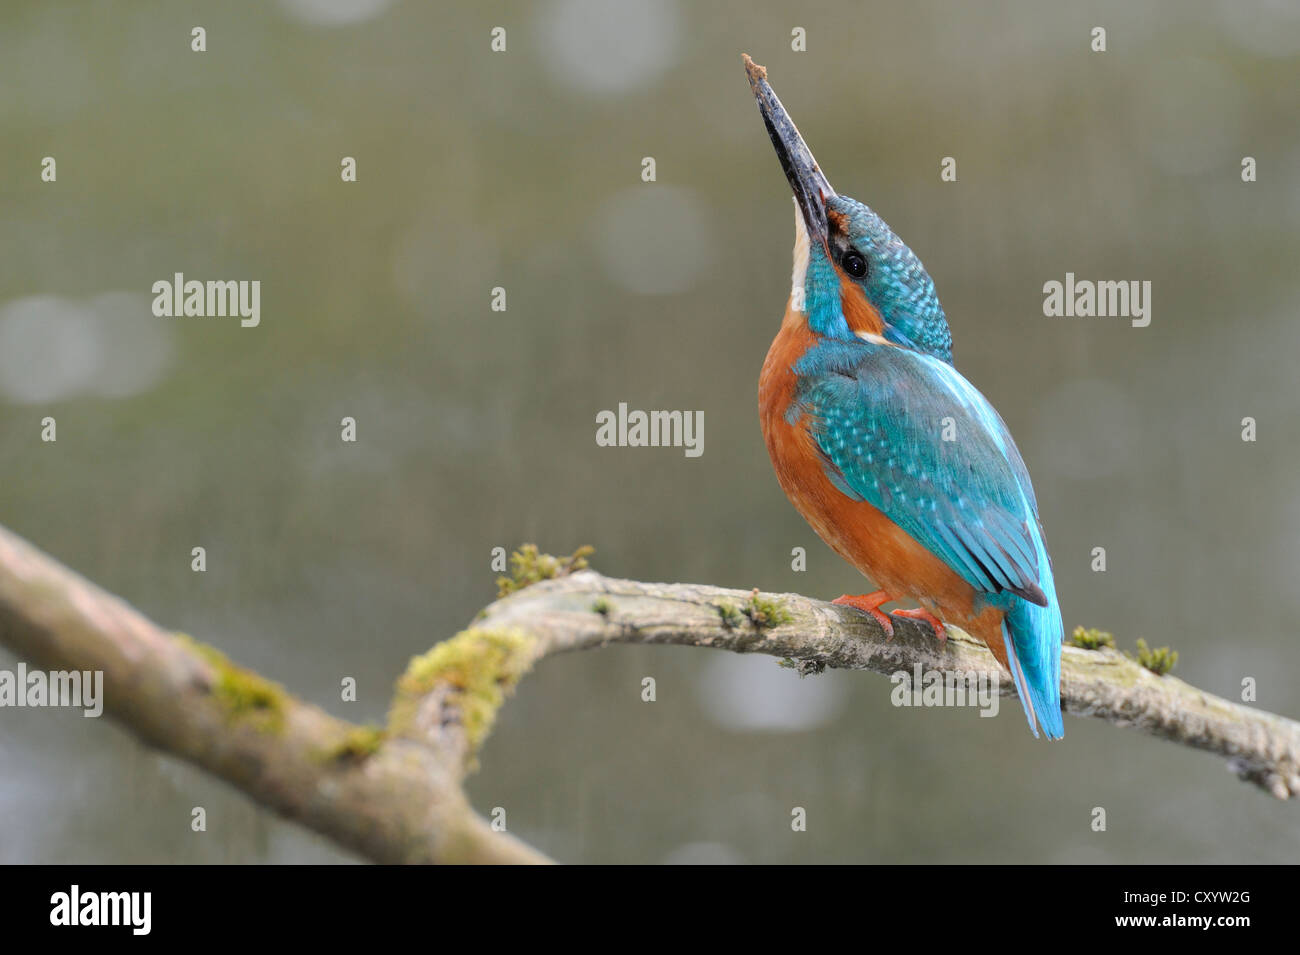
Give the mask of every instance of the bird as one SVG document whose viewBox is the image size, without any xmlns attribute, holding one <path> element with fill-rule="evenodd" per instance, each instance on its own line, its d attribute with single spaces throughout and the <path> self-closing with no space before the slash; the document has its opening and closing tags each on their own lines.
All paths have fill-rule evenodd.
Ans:
<svg viewBox="0 0 1300 955">
<path fill-rule="evenodd" d="M 768 81 L 767 70 L 743 56 L 751 90 L 795 199 L 795 237 L 791 290 L 781 325 L 763 363 L 759 383 L 760 424 L 779 484 L 796 509 L 834 551 L 876 584 L 875 592 L 833 600 L 871 615 L 891 639 L 896 616 L 924 621 L 942 643 L 950 623 L 981 640 L 1011 675 L 1033 734 L 1055 740 L 1064 736 L 1059 687 L 1063 623 L 1035 494 L 1023 459 L 997 410 L 953 364 L 952 336 L 933 281 L 917 256 L 870 207 L 834 190 Z M 884 613 L 881 606 L 907 597 L 920 607 Z"/>
</svg>

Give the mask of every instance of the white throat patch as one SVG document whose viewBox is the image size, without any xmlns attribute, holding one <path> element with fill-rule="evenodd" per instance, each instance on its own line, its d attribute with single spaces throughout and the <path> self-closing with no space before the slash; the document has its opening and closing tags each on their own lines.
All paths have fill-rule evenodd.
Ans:
<svg viewBox="0 0 1300 955">
<path fill-rule="evenodd" d="M 793 252 L 792 284 L 790 301 L 792 310 L 799 312 L 806 312 L 805 297 L 805 284 L 810 252 L 810 241 L 802 215 L 796 200 L 792 197 L 795 209 L 795 242 Z"/>
</svg>

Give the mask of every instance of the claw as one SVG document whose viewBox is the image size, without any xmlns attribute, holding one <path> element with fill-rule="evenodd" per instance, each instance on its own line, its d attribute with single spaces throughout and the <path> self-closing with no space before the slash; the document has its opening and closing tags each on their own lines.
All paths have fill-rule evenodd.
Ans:
<svg viewBox="0 0 1300 955">
<path fill-rule="evenodd" d="M 894 610 L 892 616 L 909 618 L 922 621 L 930 625 L 941 644 L 945 642 L 947 638 L 946 628 L 942 621 L 924 608 Z"/>
<path fill-rule="evenodd" d="M 887 639 L 892 639 L 894 632 L 894 627 L 889 615 L 877 609 L 883 604 L 890 602 L 893 598 L 885 590 L 878 590 L 869 594 L 861 595 L 842 595 L 831 602 L 836 605 L 849 606 L 868 614 L 873 617 L 885 633 Z"/>
</svg>

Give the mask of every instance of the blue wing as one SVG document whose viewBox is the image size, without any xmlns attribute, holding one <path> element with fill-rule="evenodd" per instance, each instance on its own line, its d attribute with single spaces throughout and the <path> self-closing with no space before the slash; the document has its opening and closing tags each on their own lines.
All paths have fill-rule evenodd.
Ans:
<svg viewBox="0 0 1300 955">
<path fill-rule="evenodd" d="M 804 417 L 823 456 L 828 477 L 846 495 L 869 502 L 949 566 L 979 592 L 1010 593 L 1044 607 L 1048 601 L 1042 586 L 1035 501 L 1024 464 L 996 410 L 949 364 L 910 350 L 879 345 L 825 342 L 810 351 L 795 368 L 801 383 L 791 413 Z"/>
</svg>

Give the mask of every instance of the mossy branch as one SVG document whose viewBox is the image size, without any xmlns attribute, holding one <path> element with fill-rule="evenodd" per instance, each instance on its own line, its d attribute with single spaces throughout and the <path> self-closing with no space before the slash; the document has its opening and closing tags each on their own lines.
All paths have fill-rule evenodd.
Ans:
<svg viewBox="0 0 1300 955">
<path fill-rule="evenodd" d="M 894 639 L 888 639 L 873 619 L 854 610 L 794 594 L 766 594 L 690 584 L 654 584 L 608 578 L 589 570 L 543 582 L 498 600 L 479 614 L 476 626 L 509 629 L 534 637 L 533 657 L 620 643 L 685 645 L 775 656 L 807 674 L 829 667 L 868 670 L 887 675 L 915 667 L 997 675 L 1003 696 L 1014 695 L 1014 686 L 982 643 L 952 626 L 946 644 L 939 645 L 926 625 L 896 617 Z M 1061 696 L 1066 713 L 1094 717 L 1227 758 L 1232 771 L 1281 800 L 1300 794 L 1300 722 L 1212 695 L 1171 676 L 1151 671 L 1166 668 L 1177 655 L 1140 648 L 1137 661 L 1116 650 L 1108 633 L 1079 630 L 1075 638 L 1090 649 L 1068 644 L 1063 650 Z M 591 610 L 597 600 L 603 612 Z"/>
<path fill-rule="evenodd" d="M 348 723 L 302 701 L 277 684 L 232 664 L 222 653 L 191 638 L 163 630 L 122 601 L 75 574 L 8 531 L 0 527 L 0 640 L 31 665 L 57 670 L 102 670 L 105 711 L 151 746 L 191 762 L 236 786 L 260 803 L 376 862 L 529 863 L 549 860 L 508 833 L 495 831 L 470 806 L 462 788 L 467 753 L 486 730 L 499 699 L 491 697 L 473 719 L 478 732 L 467 741 L 455 732 L 421 738 Z M 471 679 L 466 688 L 477 693 L 481 687 Z"/>
<path fill-rule="evenodd" d="M 915 667 L 999 674 L 989 650 L 954 627 L 942 646 L 922 624 L 899 618 L 891 641 L 871 619 L 853 610 L 793 594 L 766 594 L 687 584 L 652 584 L 613 579 L 576 566 L 585 558 L 524 562 L 505 595 L 479 613 L 472 627 L 413 660 L 398 683 L 387 729 L 350 724 L 299 700 L 281 686 L 234 665 L 214 649 L 164 629 L 0 527 L 0 640 L 32 664 L 53 669 L 104 671 L 105 710 L 146 742 L 227 780 L 263 804 L 374 860 L 385 862 L 545 862 L 545 857 L 507 833 L 494 831 L 468 804 L 462 785 L 509 691 L 537 660 L 550 654 L 603 647 L 613 643 L 681 645 L 770 654 L 812 674 L 828 666 L 890 674 Z M 1062 699 L 1068 713 L 1099 718 L 1226 757 L 1238 775 L 1281 799 L 1300 794 L 1300 723 L 1213 696 L 1170 676 L 1157 674 L 1107 645 L 1104 635 L 1085 632 L 1080 641 L 1097 649 L 1066 646 L 1062 666 Z M 1003 694 L 1011 695 L 1011 680 L 1000 679 Z"/>
</svg>

